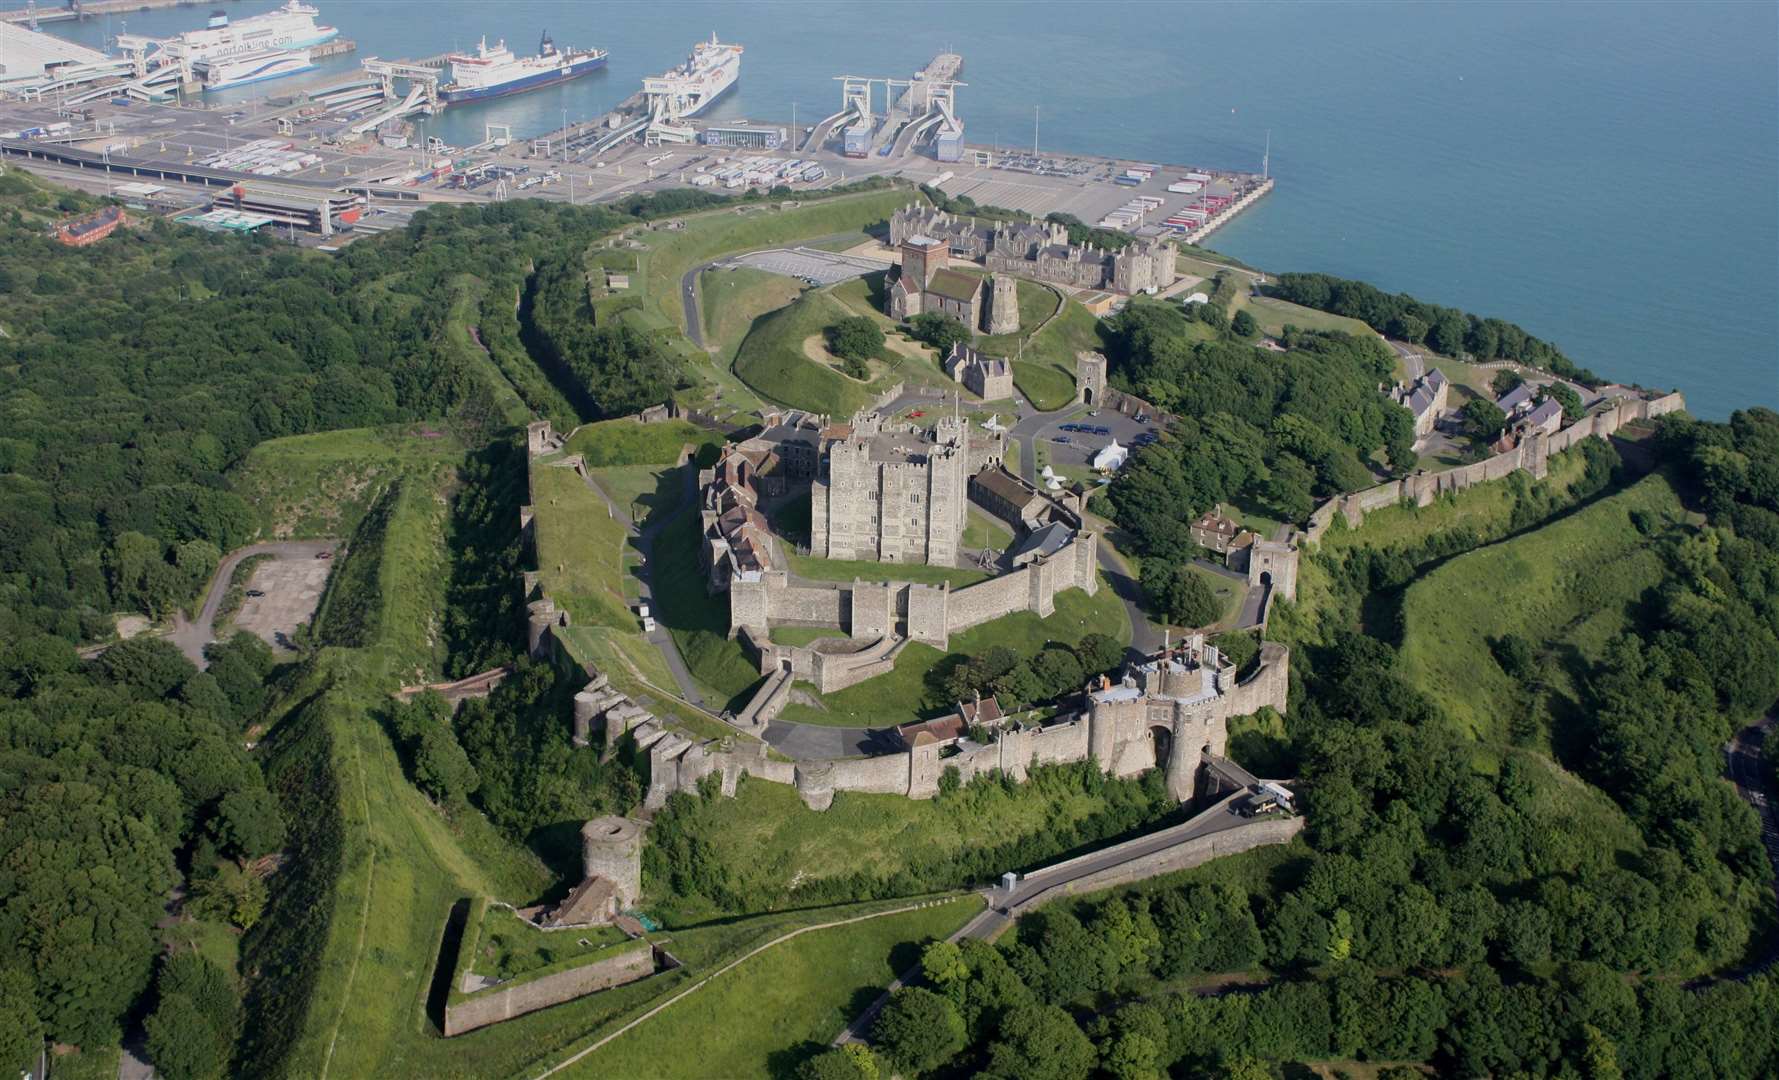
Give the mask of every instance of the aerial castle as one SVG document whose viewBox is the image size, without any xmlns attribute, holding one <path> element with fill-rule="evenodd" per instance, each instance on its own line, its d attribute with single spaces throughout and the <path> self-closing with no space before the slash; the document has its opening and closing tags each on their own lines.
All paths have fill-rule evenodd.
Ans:
<svg viewBox="0 0 1779 1080">
<path fill-rule="evenodd" d="M 908 266 L 909 244 L 913 244 L 921 267 L 948 256 L 980 263 L 996 275 L 1010 274 L 1075 288 L 1105 290 L 1128 294 L 1164 289 L 1177 280 L 1176 249 L 1171 241 L 1138 239 L 1117 253 L 1087 244 L 1071 244 L 1065 226 L 1055 222 L 998 222 L 988 225 L 914 203 L 890 216 L 890 243 L 902 249 L 904 269 Z M 887 313 L 896 318 L 908 317 L 892 309 Z M 981 279 L 975 279 L 978 302 L 981 289 Z M 959 318 L 973 328 L 979 324 Z"/>
</svg>

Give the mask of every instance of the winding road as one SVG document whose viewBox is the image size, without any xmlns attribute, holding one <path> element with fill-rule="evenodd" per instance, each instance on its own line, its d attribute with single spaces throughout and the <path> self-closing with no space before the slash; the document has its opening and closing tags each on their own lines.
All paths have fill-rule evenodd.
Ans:
<svg viewBox="0 0 1779 1080">
<path fill-rule="evenodd" d="M 203 648 L 214 641 L 214 624 L 236 568 L 243 559 L 259 555 L 270 555 L 280 559 L 317 558 L 322 552 L 334 552 L 339 546 L 339 540 L 320 541 L 294 541 L 259 543 L 235 550 L 222 560 L 213 576 L 209 590 L 196 620 L 187 621 L 181 612 L 175 614 L 173 629 L 166 636 L 173 643 L 201 670 L 208 667 Z"/>
</svg>

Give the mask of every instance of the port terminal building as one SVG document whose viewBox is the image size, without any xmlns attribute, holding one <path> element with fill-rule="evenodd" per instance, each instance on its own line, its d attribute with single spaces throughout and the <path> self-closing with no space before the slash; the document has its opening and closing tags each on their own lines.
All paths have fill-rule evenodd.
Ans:
<svg viewBox="0 0 1779 1080">
<path fill-rule="evenodd" d="M 787 142 L 785 131 L 781 128 L 740 124 L 714 125 L 706 127 L 700 135 L 700 141 L 706 146 L 724 148 L 756 150 L 778 150 Z"/>
</svg>

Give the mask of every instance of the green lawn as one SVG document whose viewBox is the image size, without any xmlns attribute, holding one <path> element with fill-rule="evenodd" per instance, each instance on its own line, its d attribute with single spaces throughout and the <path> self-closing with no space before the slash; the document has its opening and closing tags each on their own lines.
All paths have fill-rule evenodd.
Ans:
<svg viewBox="0 0 1779 1080">
<path fill-rule="evenodd" d="M 999 550 L 1005 550 L 1011 546 L 1014 540 L 1014 533 L 999 519 L 972 505 L 969 510 L 962 543 L 966 550 L 975 551 L 986 546 Z"/>
<path fill-rule="evenodd" d="M 926 675 L 948 655 L 937 648 L 912 641 L 903 648 L 892 671 L 852 687 L 822 697 L 825 710 L 793 702 L 787 706 L 783 715 L 786 720 L 827 725 L 877 727 L 897 725 L 942 712 L 953 705 L 927 686 Z M 951 636 L 948 654 L 977 655 L 999 644 L 1032 655 L 1050 641 L 1074 643 L 1091 631 L 1110 634 L 1122 642 L 1129 642 L 1131 630 L 1125 609 L 1104 581 L 1093 597 L 1075 588 L 1057 594 L 1055 612 L 1047 619 L 1030 612 L 1014 613 Z"/>
<path fill-rule="evenodd" d="M 802 293 L 804 287 L 797 279 L 747 267 L 733 269 L 713 269 L 704 271 L 699 278 L 700 308 L 707 346 L 724 361 L 732 361 L 737 349 L 756 319 L 770 311 L 789 305 Z"/>
<path fill-rule="evenodd" d="M 519 918 L 509 907 L 490 905 L 485 910 L 481 925 L 465 932 L 477 934 L 475 954 L 469 958 L 469 970 L 477 974 L 506 980 L 546 966 L 579 957 L 589 958 L 606 948 L 630 940 L 626 934 L 614 927 L 589 927 L 573 930 L 545 931 Z"/>
<path fill-rule="evenodd" d="M 536 516 L 534 527 L 543 590 L 580 625 L 599 625 L 632 630 L 637 618 L 629 609 L 627 557 L 634 558 L 625 524 L 611 515 L 608 505 L 569 467 L 533 466 L 532 491 Z"/>
<path fill-rule="evenodd" d="M 802 577 L 819 581 L 851 582 L 856 578 L 867 581 L 897 580 L 925 584 L 937 584 L 950 581 L 954 590 L 985 580 L 992 575 L 978 570 L 905 563 L 886 563 L 868 560 L 843 560 L 807 557 L 786 552 L 791 572 Z"/>
<path fill-rule="evenodd" d="M 1041 411 L 1050 411 L 1061 408 L 1076 398 L 1076 385 L 1072 374 L 1049 364 L 1026 360 L 1014 360 L 1014 385 L 1032 406 Z"/>
<path fill-rule="evenodd" d="M 1074 848 L 1080 825 L 1109 806 L 1110 793 L 1091 795 L 1065 770 L 1039 769 L 1030 781 L 1009 791 L 994 783 L 958 799 L 911 800 L 901 795 L 839 791 L 827 811 L 808 810 L 793 787 L 747 778 L 742 781 L 734 799 L 716 799 L 696 806 L 686 824 L 701 841 L 712 870 L 745 894 L 773 896 L 772 906 L 794 910 L 819 901 L 798 895 L 802 886 L 856 876 L 881 883 L 912 867 L 929 867 L 985 847 L 1015 844 L 1030 837 L 1050 853 Z M 645 890 L 656 889 L 648 909 L 671 925 L 682 918 L 702 918 L 722 914 L 701 897 L 672 897 L 664 883 L 658 890 L 645 868 Z M 998 867 L 982 875 L 988 877 L 1010 867 Z"/>
<path fill-rule="evenodd" d="M 1490 659 L 1489 641 L 1510 632 L 1525 638 L 1545 657 L 1544 674 L 1555 694 L 1574 700 L 1576 665 L 1599 662 L 1609 640 L 1624 629 L 1629 611 L 1644 591 L 1663 580 L 1663 563 L 1653 541 L 1631 525 L 1630 513 L 1641 508 L 1671 525 L 1684 513 L 1666 479 L 1656 474 L 1550 525 L 1455 558 L 1410 586 L 1403 601 L 1403 671 L 1412 683 L 1435 698 L 1454 722 L 1487 742 L 1507 742 L 1507 724 L 1526 707 L 1527 691 Z"/>
<path fill-rule="evenodd" d="M 722 444 L 721 435 L 682 420 L 669 420 L 645 424 L 630 418 L 620 418 L 583 425 L 565 439 L 565 448 L 568 453 L 581 455 L 589 467 L 675 464 L 682 447 L 689 443 L 696 447 Z"/>
<path fill-rule="evenodd" d="M 726 1078 L 783 1077 L 799 1061 L 823 1050 L 830 1039 L 861 1012 L 894 977 L 918 962 L 918 950 L 927 940 L 944 939 L 981 910 L 981 899 L 969 896 L 932 907 L 804 934 L 769 948 L 577 1063 L 566 1076 L 699 1079 L 719 1073 Z M 706 1053 L 688 1052 L 688 1048 L 721 1049 L 720 1066 Z"/>
</svg>

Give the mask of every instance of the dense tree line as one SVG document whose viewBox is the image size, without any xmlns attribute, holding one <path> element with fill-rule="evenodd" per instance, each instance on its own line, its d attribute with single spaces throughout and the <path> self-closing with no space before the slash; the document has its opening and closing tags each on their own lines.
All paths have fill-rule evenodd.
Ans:
<svg viewBox="0 0 1779 1080">
<path fill-rule="evenodd" d="M 1319 498 L 1371 486 L 1377 481 L 1366 460 L 1380 448 L 1399 472 L 1414 465 L 1412 419 L 1377 390 L 1391 372 L 1392 358 L 1379 342 L 1336 334 L 1288 334 L 1288 352 L 1259 359 L 1253 346 L 1236 340 L 1194 340 L 1178 311 L 1160 303 L 1134 303 L 1106 325 L 1113 383 L 1182 418 L 1161 441 L 1137 451 L 1115 478 L 1108 492 L 1115 519 L 1130 533 L 1136 554 L 1182 560 L 1193 551 L 1187 525 L 1199 514 L 1238 495 L 1257 498 L 1287 520 L 1302 520 Z"/>
<path fill-rule="evenodd" d="M 1283 273 L 1264 288 L 1267 294 L 1304 306 L 1361 320 L 1378 332 L 1414 344 L 1424 344 L 1440 354 L 1457 357 L 1466 354 L 1478 360 L 1512 360 L 1590 385 L 1599 384 L 1599 377 L 1569 360 L 1557 347 L 1530 334 L 1517 325 L 1495 318 L 1484 318 L 1449 307 L 1423 302 L 1405 293 L 1388 294 L 1367 283 L 1316 273 Z"/>
<path fill-rule="evenodd" d="M 125 1019 L 148 988 L 159 946 L 155 931 L 175 886 L 189 887 L 188 909 L 245 927 L 253 925 L 265 903 L 264 867 L 254 861 L 284 845 L 285 823 L 258 767 L 242 748 L 242 733 L 263 707 L 271 655 L 264 643 L 245 635 L 211 648 L 211 670 L 199 673 L 170 643 L 139 637 L 84 663 L 62 638 L 39 634 L 18 639 L 0 658 L 0 1035 L 0 1051 L 13 1066 L 17 1025 L 58 1042 L 94 1048 L 117 1042 Z M 163 1001 L 181 993 L 188 962 L 181 959 L 161 981 Z M 226 1063 L 233 1030 L 218 1033 L 219 1058 L 204 1059 Z M 163 1006 L 169 1029 L 182 1005 Z"/>
</svg>

